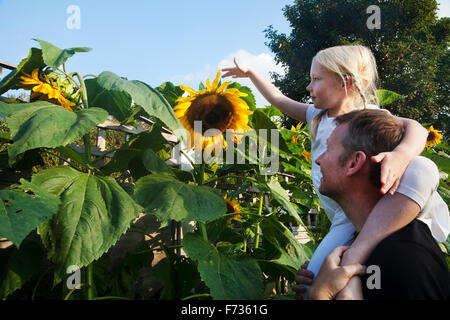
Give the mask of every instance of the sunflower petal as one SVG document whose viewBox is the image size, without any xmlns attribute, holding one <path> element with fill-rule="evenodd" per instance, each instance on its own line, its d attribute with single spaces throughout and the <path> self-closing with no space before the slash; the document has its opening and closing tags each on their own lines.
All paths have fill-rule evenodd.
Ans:
<svg viewBox="0 0 450 320">
<path fill-rule="evenodd" d="M 212 87 L 213 90 L 216 90 L 219 82 L 221 72 L 219 69 L 216 75 L 216 77 L 213 82 Z"/>
<path fill-rule="evenodd" d="M 232 81 L 227 81 L 229 82 L 226 82 L 220 85 L 220 87 L 215 91 L 218 93 L 220 93 L 225 90 Z"/>
<path fill-rule="evenodd" d="M 192 95 L 196 95 L 194 96 L 198 95 L 197 91 L 196 91 L 193 89 L 189 87 L 183 85 L 179 85 L 180 88 L 185 91 Z"/>
<path fill-rule="evenodd" d="M 210 79 L 207 79 L 206 82 L 207 91 L 210 92 L 212 91 L 212 87 L 211 84 Z"/>
</svg>

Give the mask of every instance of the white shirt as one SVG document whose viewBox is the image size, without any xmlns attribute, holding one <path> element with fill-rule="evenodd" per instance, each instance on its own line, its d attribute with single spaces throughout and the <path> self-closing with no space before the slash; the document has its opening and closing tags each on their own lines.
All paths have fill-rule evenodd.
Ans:
<svg viewBox="0 0 450 320">
<path fill-rule="evenodd" d="M 450 232 L 450 219 L 448 207 L 437 191 L 439 184 L 439 171 L 435 163 L 430 159 L 420 156 L 416 156 L 410 163 L 401 179 L 400 184 L 396 192 L 400 193 L 408 197 L 414 201 L 420 206 L 421 210 L 417 218 L 426 224 L 429 228 L 434 238 L 440 242 L 445 242 Z"/>
</svg>

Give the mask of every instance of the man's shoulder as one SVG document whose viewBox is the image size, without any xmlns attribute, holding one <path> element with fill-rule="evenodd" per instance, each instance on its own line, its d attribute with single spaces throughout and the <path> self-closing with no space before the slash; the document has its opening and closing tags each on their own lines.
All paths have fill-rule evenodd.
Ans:
<svg viewBox="0 0 450 320">
<path fill-rule="evenodd" d="M 373 265 L 377 266 L 381 274 L 381 290 L 376 291 L 364 289 L 364 296 L 370 299 L 402 298 L 406 299 L 413 298 L 450 299 L 450 278 L 447 265 L 443 254 L 434 240 L 427 226 L 422 222 L 418 220 L 414 220 L 410 224 L 387 237 L 374 249 L 367 262 L 368 266 Z"/>
<path fill-rule="evenodd" d="M 409 223 L 408 225 L 393 233 L 380 242 L 377 247 L 373 250 L 372 255 L 379 257 L 380 255 L 383 257 L 397 260 L 406 255 L 406 256 L 417 255 L 424 252 L 434 252 L 437 250 L 440 252 L 439 248 L 435 242 L 427 225 L 416 219 Z M 394 255 L 392 254 L 396 251 L 398 254 Z M 414 250 L 408 250 L 410 249 L 416 249 Z"/>
<path fill-rule="evenodd" d="M 416 277 L 420 274 L 420 277 L 437 276 L 430 274 L 426 275 L 430 270 L 434 270 L 441 274 L 448 273 L 448 267 L 443 253 L 434 239 L 427 225 L 421 221 L 415 219 L 408 225 L 387 237 L 379 243 L 379 245 L 374 249 L 367 262 L 368 265 L 377 265 L 384 269 L 386 273 L 391 273 L 400 278 Z"/>
</svg>

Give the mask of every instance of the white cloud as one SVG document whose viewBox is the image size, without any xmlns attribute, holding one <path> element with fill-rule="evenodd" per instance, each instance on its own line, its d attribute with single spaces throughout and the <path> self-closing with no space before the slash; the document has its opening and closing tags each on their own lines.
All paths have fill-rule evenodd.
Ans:
<svg viewBox="0 0 450 320">
<path fill-rule="evenodd" d="M 276 64 L 273 57 L 266 53 L 254 55 L 244 50 L 238 50 L 237 52 L 231 53 L 224 58 L 214 67 L 209 64 L 205 66 L 203 70 L 186 74 L 180 74 L 170 77 L 168 81 L 170 81 L 176 85 L 181 84 L 191 87 L 197 90 L 200 82 L 205 83 L 208 78 L 212 81 L 216 74 L 217 70 L 234 66 L 233 58 L 236 57 L 241 65 L 252 68 L 263 77 L 269 81 L 271 81 L 270 72 L 274 72 L 284 74 L 284 70 L 280 66 Z M 232 80 L 241 84 L 241 85 L 250 87 L 255 97 L 257 107 L 262 107 L 269 104 L 259 92 L 248 78 L 239 78 L 237 79 L 229 78 L 222 79 L 226 81 Z"/>
<path fill-rule="evenodd" d="M 450 17 L 450 2 L 449 4 L 448 0 L 441 0 L 439 1 L 438 2 L 438 11 L 437 13 L 438 17 Z"/>
</svg>

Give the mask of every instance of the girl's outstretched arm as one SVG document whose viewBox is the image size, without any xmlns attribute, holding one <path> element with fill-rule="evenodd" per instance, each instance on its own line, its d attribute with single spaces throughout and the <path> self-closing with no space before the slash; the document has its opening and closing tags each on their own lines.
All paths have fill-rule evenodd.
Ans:
<svg viewBox="0 0 450 320">
<path fill-rule="evenodd" d="M 397 117 L 402 123 L 405 129 L 405 132 L 402 140 L 398 146 L 393 151 L 381 153 L 371 158 L 375 162 L 381 162 L 381 192 L 384 194 L 388 192 L 393 195 L 399 184 L 401 178 L 408 165 L 415 155 L 419 155 L 425 147 L 428 134 L 427 130 L 421 126 L 418 122 L 407 118 L 401 118 Z"/>
<path fill-rule="evenodd" d="M 298 102 L 285 96 L 281 91 L 268 81 L 262 77 L 252 69 L 246 67 L 239 64 L 236 58 L 234 58 L 235 67 L 221 69 L 224 73 L 221 77 L 243 78 L 248 77 L 259 91 L 269 103 L 276 107 L 282 112 L 290 117 L 302 122 L 306 122 L 306 111 L 308 107 L 308 104 Z"/>
</svg>

